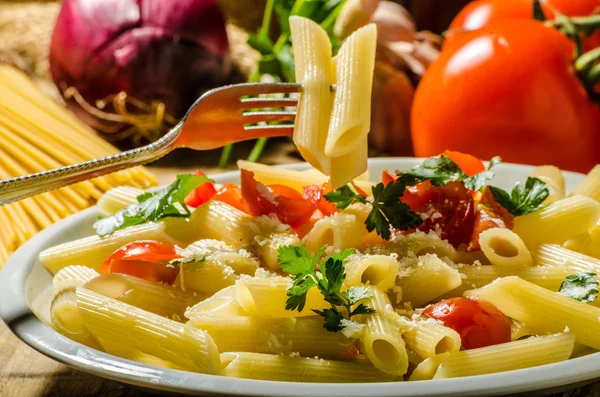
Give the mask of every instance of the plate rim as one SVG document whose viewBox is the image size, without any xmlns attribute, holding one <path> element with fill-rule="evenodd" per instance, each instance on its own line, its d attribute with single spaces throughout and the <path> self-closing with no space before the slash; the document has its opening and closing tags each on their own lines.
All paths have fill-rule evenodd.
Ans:
<svg viewBox="0 0 600 397">
<path fill-rule="evenodd" d="M 377 383 L 349 383 L 345 384 L 286 382 L 231 378 L 156 367 L 117 357 L 88 347 L 71 340 L 55 331 L 36 317 L 29 306 L 26 296 L 26 283 L 37 258 L 40 244 L 73 223 L 80 223 L 89 218 L 96 210 L 95 206 L 62 220 L 36 235 L 15 252 L 0 271 L 0 317 L 16 337 L 37 351 L 72 368 L 98 376 L 134 385 L 166 391 L 196 394 L 261 396 L 266 395 L 289 396 L 362 396 L 366 395 L 386 397 L 431 396 L 443 396 L 495 395 L 557 387 L 593 379 L 600 376 L 600 352 L 567 361 L 536 367 L 491 374 L 441 380 L 408 382 L 410 386 L 403 387 L 404 382 Z M 422 159 L 409 157 L 369 159 L 369 167 L 388 164 L 389 169 L 397 166 L 413 164 Z M 218 180 L 232 180 L 239 176 L 238 170 L 211 176 Z M 305 162 L 282 165 L 282 168 L 301 169 L 309 167 Z M 504 167 L 533 168 L 533 166 L 505 163 Z"/>
</svg>

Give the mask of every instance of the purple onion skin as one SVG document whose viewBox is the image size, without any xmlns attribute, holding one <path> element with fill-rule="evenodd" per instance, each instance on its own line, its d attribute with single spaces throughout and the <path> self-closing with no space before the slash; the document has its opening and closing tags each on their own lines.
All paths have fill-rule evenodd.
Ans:
<svg viewBox="0 0 600 397">
<path fill-rule="evenodd" d="M 158 100 L 165 104 L 167 113 L 180 118 L 204 91 L 224 84 L 229 74 L 228 61 L 228 44 L 223 16 L 215 0 L 64 0 L 52 38 L 50 53 L 50 72 L 60 90 L 62 84 L 75 87 L 89 104 L 122 91 L 133 97 L 146 103 Z M 84 110 L 71 99 L 68 104 L 78 117 L 91 126 L 100 129 L 107 124 L 105 120 L 99 119 Z"/>
</svg>

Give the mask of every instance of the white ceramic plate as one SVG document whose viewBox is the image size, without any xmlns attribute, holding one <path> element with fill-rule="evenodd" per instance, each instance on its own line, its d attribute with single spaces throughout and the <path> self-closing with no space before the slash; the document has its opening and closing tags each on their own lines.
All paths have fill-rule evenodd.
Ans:
<svg viewBox="0 0 600 397">
<path fill-rule="evenodd" d="M 552 388 L 594 379 L 600 376 L 600 353 L 545 366 L 488 375 L 443 380 L 394 383 L 362 384 L 316 384 L 261 381 L 221 377 L 155 367 L 116 357 L 81 345 L 59 334 L 34 315 L 30 306 L 51 283 L 51 277 L 38 260 L 38 255 L 43 249 L 92 234 L 92 224 L 97 218 L 98 212 L 96 208 L 91 208 L 58 223 L 37 235 L 19 249 L 11 258 L 0 273 L 0 316 L 18 338 L 43 354 L 77 369 L 103 377 L 149 388 L 199 395 L 294 396 L 453 396 L 496 395 Z M 518 181 L 524 181 L 532 167 L 507 164 L 502 164 L 495 169 L 497 175 L 492 184 L 508 189 Z M 420 159 L 395 158 L 370 160 L 369 167 L 374 178 L 378 178 L 383 169 L 404 170 L 421 163 Z M 217 183 L 239 182 L 239 172 L 231 172 L 213 177 Z M 568 189 L 572 189 L 583 177 L 579 174 L 564 172 Z M 307 164 L 296 164 L 288 167 L 301 170 Z"/>
</svg>

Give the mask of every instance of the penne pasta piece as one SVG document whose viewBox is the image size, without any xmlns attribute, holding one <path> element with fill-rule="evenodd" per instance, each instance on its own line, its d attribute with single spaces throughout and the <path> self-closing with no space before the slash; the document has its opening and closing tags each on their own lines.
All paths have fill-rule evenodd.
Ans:
<svg viewBox="0 0 600 397">
<path fill-rule="evenodd" d="M 76 287 L 81 286 L 87 282 L 100 275 L 96 270 L 85 266 L 77 265 L 71 265 L 63 268 L 55 274 L 52 280 L 55 291 L 64 287 Z"/>
<path fill-rule="evenodd" d="M 126 186 L 120 186 L 112 189 L 108 191 L 98 200 L 97 205 L 102 215 L 106 216 L 111 215 L 123 209 L 129 205 L 137 203 L 137 197 L 144 193 L 144 191 L 137 188 Z"/>
<path fill-rule="evenodd" d="M 239 278 L 232 268 L 221 261 L 210 256 L 199 257 L 197 261 L 186 262 L 180 264 L 180 270 L 177 278 L 176 283 L 183 291 L 188 291 L 210 296 L 226 287 L 233 286 Z"/>
<path fill-rule="evenodd" d="M 409 381 L 413 381 L 432 380 L 437 372 L 440 365 L 451 354 L 447 352 L 426 359 L 417 365 L 410 376 Z"/>
<path fill-rule="evenodd" d="M 338 157 L 352 152 L 361 147 L 365 147 L 365 140 L 370 129 L 371 95 L 375 58 L 375 53 L 377 37 L 377 29 L 374 24 L 370 24 L 355 31 L 345 40 L 336 57 L 336 76 L 337 84 L 335 92 L 332 112 L 325 147 L 325 154 L 330 157 Z M 347 182 L 359 174 L 346 181 Z"/>
<path fill-rule="evenodd" d="M 375 310 L 374 314 L 362 316 L 361 322 L 364 324 L 364 329 L 360 340 L 362 349 L 369 359 L 378 370 L 387 375 L 392 376 L 402 376 L 408 371 L 408 357 L 405 343 L 398 328 L 393 321 L 390 320 L 386 314 L 387 306 L 391 307 L 388 297 L 381 291 L 371 286 L 371 290 L 374 295 L 367 303 L 367 306 Z"/>
<path fill-rule="evenodd" d="M 358 204 L 353 204 L 347 208 L 328 217 L 318 221 L 303 239 L 302 242 L 309 252 L 314 253 L 318 251 L 324 245 L 342 250 L 359 246 L 374 232 L 369 233 L 365 227 L 364 223 L 370 211 L 368 205 Z"/>
<path fill-rule="evenodd" d="M 155 240 L 174 245 L 178 242 L 165 233 L 165 227 L 164 223 L 149 223 L 147 224 L 130 227 L 116 232 L 109 236 L 104 237 L 92 236 L 66 243 L 44 250 L 40 255 L 40 261 L 52 274 L 56 273 L 62 268 L 73 265 L 84 265 L 98 271 L 103 262 L 115 251 L 126 244 L 140 240 Z"/>
<path fill-rule="evenodd" d="M 486 230 L 479 235 L 479 242 L 481 249 L 491 264 L 495 266 L 514 267 L 532 266 L 533 260 L 531 254 L 519 236 L 515 233 L 508 229 L 502 228 L 492 228 Z"/>
<path fill-rule="evenodd" d="M 232 268 L 238 274 L 245 274 L 254 275 L 260 264 L 259 260 L 247 250 L 243 248 L 235 248 L 221 241 L 212 239 L 203 239 L 195 242 L 189 245 L 184 249 L 178 249 L 178 254 L 183 257 L 204 256 L 213 261 L 221 263 Z"/>
<path fill-rule="evenodd" d="M 447 257 L 454 262 L 457 254 L 456 249 L 449 243 L 445 240 L 441 240 L 435 232 L 425 233 L 420 231 L 416 231 L 405 236 L 401 235 L 396 236 L 392 242 L 386 243 L 377 248 L 387 250 L 397 254 L 400 258 L 420 256 L 427 254 L 436 254 L 439 258 Z"/>
<path fill-rule="evenodd" d="M 256 254 L 260 260 L 267 268 L 274 269 L 279 269 L 279 261 L 278 256 L 280 247 L 287 245 L 301 245 L 300 237 L 287 225 L 281 223 L 278 219 L 267 216 L 261 216 L 255 218 L 252 223 L 256 228 L 256 233 L 252 245 Z"/>
<path fill-rule="evenodd" d="M 376 287 L 384 292 L 393 287 L 399 270 L 399 261 L 391 256 L 378 255 L 352 254 L 347 260 L 345 265 L 346 275 L 345 285 L 349 287 L 364 284 Z"/>
<path fill-rule="evenodd" d="M 414 264 L 396 280 L 396 285 L 402 289 L 402 300 L 411 303 L 413 307 L 419 307 L 448 292 L 453 290 L 461 285 L 462 281 L 459 271 L 453 268 L 433 254 L 427 254 L 418 258 Z"/>
<path fill-rule="evenodd" d="M 355 339 L 345 337 L 342 332 L 329 332 L 323 326 L 323 318 L 264 318 L 247 316 L 225 317 L 196 316 L 187 323 L 194 327 L 204 330 L 210 334 L 217 345 L 220 352 L 250 352 L 280 354 L 288 355 L 294 353 L 308 357 L 317 356 L 328 359 L 347 359 L 349 350 L 354 346 Z"/>
<path fill-rule="evenodd" d="M 575 336 L 569 333 L 558 334 L 534 337 L 519 341 L 451 353 L 443 359 L 433 379 L 441 379 L 480 375 L 533 367 L 567 360 L 570 356 L 574 346 Z"/>
<path fill-rule="evenodd" d="M 570 196 L 581 195 L 589 197 L 595 200 L 600 202 L 600 164 L 594 167 L 586 176 L 583 181 L 580 182 L 570 194 Z"/>
<path fill-rule="evenodd" d="M 157 315 L 91 291 L 79 287 L 76 293 L 77 303 L 84 323 L 94 336 L 102 340 L 117 341 L 124 346 L 175 364 L 190 371 L 211 374 L 217 374 L 221 372 L 221 367 L 219 353 L 213 340 L 206 332 Z"/>
<path fill-rule="evenodd" d="M 585 255 L 554 244 L 541 244 L 537 249 L 534 256 L 536 264 L 540 266 L 561 267 L 567 268 L 571 274 L 574 272 L 592 272 L 600 275 L 600 259 Z"/>
<path fill-rule="evenodd" d="M 490 302 L 509 317 L 528 325 L 540 333 L 553 333 L 562 331 L 567 327 L 576 337 L 578 342 L 596 349 L 600 348 L 600 334 L 595 331 L 600 321 L 600 308 L 589 305 L 552 291 L 543 288 L 514 276 L 499 279 L 482 288 L 465 292 L 465 296 L 469 296 Z"/>
<path fill-rule="evenodd" d="M 538 211 L 527 215 L 516 217 L 514 223 L 514 232 L 519 235 L 530 249 L 535 249 L 539 244 L 546 243 L 560 244 L 567 240 L 587 231 L 593 227 L 600 218 L 600 203 L 588 197 L 579 195 L 576 195 L 571 197 L 559 200 Z"/>
<path fill-rule="evenodd" d="M 413 327 L 404 332 L 403 335 L 407 347 L 413 351 L 419 356 L 423 358 L 429 358 L 441 354 L 455 352 L 460 350 L 462 344 L 460 335 L 452 329 L 447 327 L 436 321 L 429 320 L 415 321 Z"/>
<path fill-rule="evenodd" d="M 103 295 L 171 319 L 182 322 L 184 318 L 184 313 L 188 307 L 193 305 L 202 299 L 202 296 L 187 293 L 179 289 L 166 284 L 146 280 L 124 274 L 105 274 L 88 281 L 83 288 L 99 293 Z"/>
<path fill-rule="evenodd" d="M 543 203 L 546 204 L 562 199 L 566 198 L 565 184 L 565 180 L 561 170 L 557 167 L 550 165 L 545 165 L 541 166 L 537 166 L 530 174 L 531 177 L 536 177 L 546 184 L 547 187 L 550 188 L 550 194 Z"/>
<path fill-rule="evenodd" d="M 246 316 L 247 314 L 237 301 L 235 291 L 235 286 L 230 286 L 221 290 L 209 298 L 197 303 L 196 305 L 187 308 L 185 315 L 189 320 L 197 317 L 208 316 L 222 317 L 229 316 Z"/>
<path fill-rule="evenodd" d="M 330 160 L 331 164 L 330 179 L 333 190 L 339 188 L 350 182 L 355 178 L 368 170 L 368 138 L 365 136 L 355 149 L 348 153 L 337 157 L 331 157 Z M 359 180 L 356 184 L 362 189 L 365 183 Z M 370 187 L 364 191 L 369 192 L 371 191 Z"/>
<path fill-rule="evenodd" d="M 511 320 L 511 340 L 516 341 L 520 339 L 536 335 L 536 331 L 527 325 L 519 321 Z"/>
<path fill-rule="evenodd" d="M 325 174 L 331 174 L 331 163 L 325 152 L 325 144 L 333 107 L 334 96 L 330 88 L 335 82 L 335 70 L 331 67 L 332 59 L 332 52 L 331 43 L 326 31 L 310 19 L 292 16 L 289 20 L 294 55 L 296 82 L 301 83 L 303 87 L 298 104 L 293 140 L 303 158 L 314 167 Z"/>
<path fill-rule="evenodd" d="M 287 288 L 291 280 L 287 277 L 249 277 L 245 276 L 236 282 L 236 297 L 239 304 L 250 316 L 269 317 L 298 317 L 315 316 L 311 309 L 322 310 L 330 306 L 324 299 L 321 293 L 315 288 L 310 289 L 307 294 L 305 309 L 301 312 L 296 311 L 286 310 Z"/>
<path fill-rule="evenodd" d="M 370 364 L 324 360 L 316 358 L 293 357 L 269 354 L 247 353 L 221 353 L 221 360 L 223 364 L 223 375 L 231 377 L 264 380 L 298 382 L 335 383 L 370 382 L 376 382 L 393 381 L 393 377 L 383 375 Z"/>
<path fill-rule="evenodd" d="M 562 246 L 571 250 L 596 258 L 600 258 L 600 220 L 597 224 L 588 231 L 577 236 L 565 242 Z"/>
</svg>

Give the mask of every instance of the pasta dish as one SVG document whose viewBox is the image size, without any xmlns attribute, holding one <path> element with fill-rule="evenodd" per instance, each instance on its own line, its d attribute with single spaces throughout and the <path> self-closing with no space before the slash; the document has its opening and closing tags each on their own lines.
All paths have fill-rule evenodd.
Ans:
<svg viewBox="0 0 600 397">
<path fill-rule="evenodd" d="M 200 373 L 261 380 L 309 382 L 378 382 L 431 380 L 496 373 L 558 362 L 600 351 L 600 302 L 597 298 L 600 265 L 600 164 L 572 192 L 567 192 L 561 170 L 551 165 L 535 167 L 526 181 L 517 181 L 510 192 L 494 186 L 493 179 L 500 157 L 485 162 L 467 154 L 448 150 L 407 171 L 385 170 L 382 175 L 367 175 L 367 156 L 371 87 L 377 30 L 371 24 L 356 31 L 344 43 L 334 59 L 327 34 L 314 22 L 300 17 L 290 17 L 297 79 L 302 85 L 293 140 L 311 168 L 299 171 L 240 161 L 240 184 L 217 185 L 202 173 L 178 175 L 173 183 L 153 193 L 126 186 L 110 190 L 97 203 L 102 216 L 93 226 L 95 235 L 49 248 L 40 255 L 41 262 L 53 276 L 53 297 L 50 310 L 52 326 L 61 334 L 90 347 L 142 363 Z"/>
</svg>

